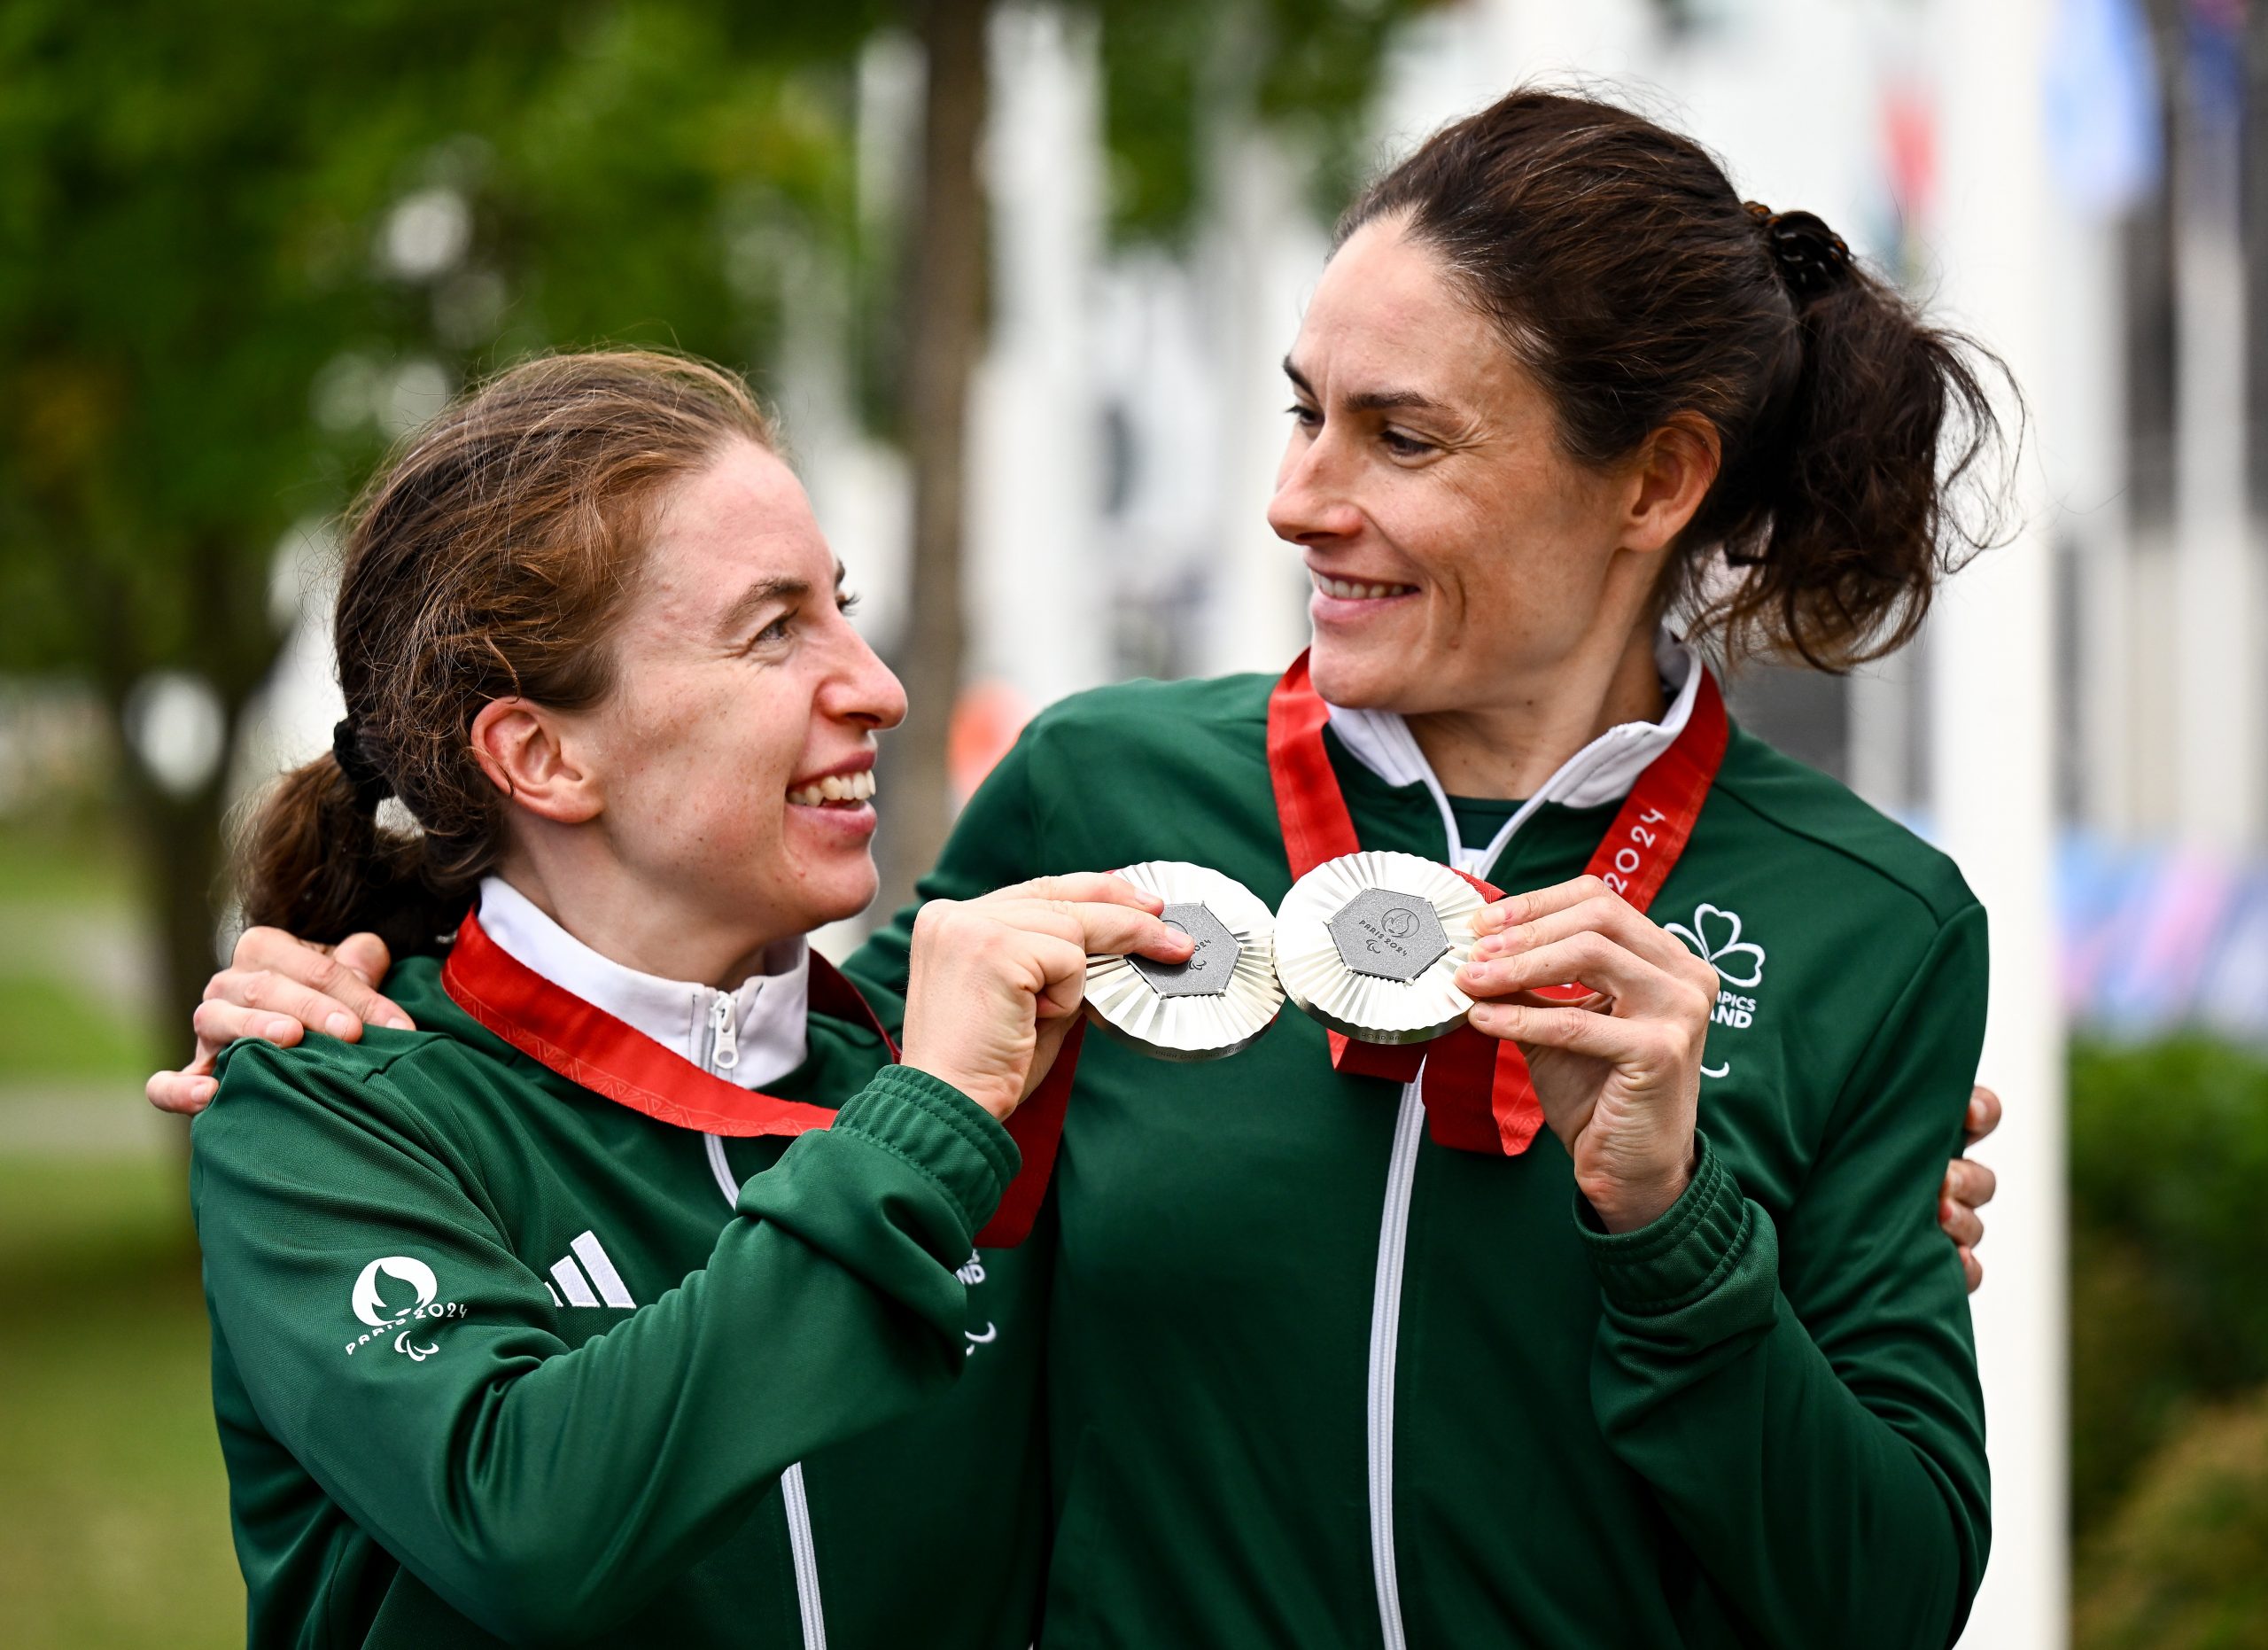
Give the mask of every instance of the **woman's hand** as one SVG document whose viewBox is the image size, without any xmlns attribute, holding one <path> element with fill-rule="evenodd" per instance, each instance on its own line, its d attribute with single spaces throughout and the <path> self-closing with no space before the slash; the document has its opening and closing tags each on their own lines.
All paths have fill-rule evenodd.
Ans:
<svg viewBox="0 0 2268 1650">
<path fill-rule="evenodd" d="M 1941 1193 L 1938 1212 L 1940 1225 L 1955 1244 L 1970 1293 L 1980 1287 L 1984 1273 L 1975 1253 L 1984 1237 L 1979 1210 L 1992 1198 L 1997 1188 L 1995 1172 L 1985 1164 L 1963 1157 L 1951 1160 Z M 2002 1104 L 1996 1093 L 1980 1085 L 1974 1086 L 1965 1124 L 1966 1142 L 1971 1148 L 1989 1135 L 2001 1120 Z"/>
<path fill-rule="evenodd" d="M 144 1085 L 148 1100 L 160 1110 L 193 1117 L 209 1103 L 218 1087 L 213 1074 L 217 1054 L 232 1040 L 249 1036 L 286 1047 L 298 1043 L 306 1031 L 320 1031 L 346 1041 L 358 1040 L 366 1023 L 406 1030 L 416 1029 L 408 1016 L 376 989 L 391 968 L 390 951 L 375 933 L 356 933 L 333 946 L 304 942 L 276 928 L 248 929 L 237 941 L 229 967 L 214 975 L 191 1020 L 197 1042 L 192 1059 L 183 1069 L 156 1073 Z"/>
<path fill-rule="evenodd" d="M 1045 1078 L 1082 1003 L 1087 955 L 1138 953 L 1167 962 L 1186 961 L 1192 948 L 1188 937 L 1157 919 L 1164 903 L 1116 876 L 1087 875 L 1039 879 L 969 901 L 933 900 L 920 910 L 913 926 L 902 1062 L 953 1086 L 1002 1122 Z"/>
<path fill-rule="evenodd" d="M 1716 970 L 1590 876 L 1553 887 L 1501 899 L 1484 907 L 1472 920 L 1480 938 L 1456 983 L 1478 1001 L 1469 1018 L 1476 1030 L 1520 1046 L 1546 1119 L 1573 1160 L 1577 1185 L 1610 1233 L 1635 1230 L 1666 1212 L 1689 1182 L 1704 1044 L 1718 991 Z M 1538 1001 L 1526 992 L 1574 981 L 1592 988 L 1589 1000 L 1573 1006 Z"/>
</svg>

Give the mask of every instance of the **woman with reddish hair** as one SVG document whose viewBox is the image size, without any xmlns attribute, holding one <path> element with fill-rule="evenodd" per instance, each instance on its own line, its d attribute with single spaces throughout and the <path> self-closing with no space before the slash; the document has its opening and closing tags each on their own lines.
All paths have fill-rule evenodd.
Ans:
<svg viewBox="0 0 2268 1650">
<path fill-rule="evenodd" d="M 247 836 L 242 886 L 250 915 L 318 937 L 375 930 L 414 951 L 388 984 L 416 1024 L 223 1052 L 216 1098 L 192 1128 L 192 1189 L 214 1330 L 214 1384 L 253 1644 L 468 1645 L 518 1642 L 1017 1646 L 1029 1643 L 1043 1528 L 1033 1412 L 1045 1272 L 1017 1243 L 1040 1195 L 1066 1077 L 1024 1104 L 1056 1062 L 1091 951 L 1187 952 L 1134 890 L 1111 877 L 1058 878 L 924 912 L 907 991 L 874 1005 L 804 939 L 873 899 L 874 739 L 903 716 L 902 691 L 845 619 L 842 573 L 741 382 L 704 363 L 628 353 L 534 361 L 468 394 L 384 466 L 351 520 L 334 630 L 347 711 L 328 754 L 283 778 Z M 386 798 L 400 798 L 419 829 L 380 825 Z"/>
</svg>

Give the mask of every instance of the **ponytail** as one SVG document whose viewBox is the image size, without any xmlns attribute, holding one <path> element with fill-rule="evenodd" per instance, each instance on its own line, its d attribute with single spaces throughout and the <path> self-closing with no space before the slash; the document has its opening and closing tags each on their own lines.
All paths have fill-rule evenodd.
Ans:
<svg viewBox="0 0 2268 1650">
<path fill-rule="evenodd" d="M 397 957 L 430 950 L 454 928 L 470 905 L 475 878 L 447 878 L 428 860 L 418 834 L 382 828 L 335 756 L 328 753 L 283 776 L 265 798 L 245 836 L 237 875 L 246 921 L 279 928 L 302 938 L 332 944 L 357 931 L 377 931 Z"/>
</svg>

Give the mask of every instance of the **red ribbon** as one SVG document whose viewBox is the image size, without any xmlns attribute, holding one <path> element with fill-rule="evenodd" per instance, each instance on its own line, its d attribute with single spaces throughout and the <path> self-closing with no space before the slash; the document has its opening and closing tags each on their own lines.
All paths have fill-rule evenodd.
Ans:
<svg viewBox="0 0 2268 1650">
<path fill-rule="evenodd" d="M 1509 1156 L 1526 1151 L 1544 1121 L 1525 1059 L 1517 1046 L 1463 1025 L 1425 1045 L 1369 1045 L 1327 1031 L 1334 1069 L 1407 1084 L 1423 1073 L 1421 1093 L 1432 1139 L 1445 1148 Z M 1689 720 L 1677 737 L 1641 774 L 1586 868 L 1643 914 L 1682 853 L 1721 761 L 1730 731 L 1720 689 L 1705 666 Z M 1362 847 L 1322 735 L 1330 713 L 1310 682 L 1307 653 L 1301 652 L 1271 691 L 1266 750 L 1280 825 L 1293 879 Z M 1565 1001 L 1581 1000 L 1590 993 L 1579 984 L 1531 993 Z M 1501 890 L 1467 875 L 1485 899 L 1501 899 Z"/>
<path fill-rule="evenodd" d="M 530 968 L 500 946 L 469 913 L 461 924 L 441 974 L 447 994 L 473 1019 L 536 1062 L 584 1088 L 675 1127 L 733 1137 L 792 1136 L 832 1125 L 837 1109 L 744 1088 L 703 1070 Z M 1022 1167 L 976 1241 L 979 1247 L 1012 1247 L 1023 1241 L 1045 1195 L 1084 1027 L 1074 1023 L 1047 1078 L 1014 1113 L 1006 1126 L 1022 1155 Z M 894 1040 L 857 987 L 816 951 L 810 954 L 811 1010 L 863 1025 L 880 1038 L 892 1062 L 899 1056 Z"/>
</svg>

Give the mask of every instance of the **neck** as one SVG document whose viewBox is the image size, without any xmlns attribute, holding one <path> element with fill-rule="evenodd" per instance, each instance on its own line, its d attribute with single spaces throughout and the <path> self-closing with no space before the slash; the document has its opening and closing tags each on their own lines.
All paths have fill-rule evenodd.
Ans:
<svg viewBox="0 0 2268 1650">
<path fill-rule="evenodd" d="M 574 938 L 610 961 L 641 973 L 732 991 L 765 968 L 766 950 L 793 935 L 757 934 L 719 922 L 715 912 L 695 909 L 633 883 L 610 860 L 600 866 L 559 864 L 557 856 L 522 849 L 508 855 L 496 873 Z"/>
<path fill-rule="evenodd" d="M 1609 728 L 1627 722 L 1658 720 L 1666 709 L 1653 651 L 1653 628 L 1650 623 L 1633 631 L 1612 645 L 1588 649 L 1503 681 L 1500 694 L 1487 705 L 1407 716 L 1406 723 L 1444 790 L 1454 795 L 1511 800 L 1531 798 L 1570 758 Z"/>
</svg>

